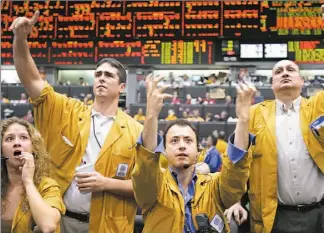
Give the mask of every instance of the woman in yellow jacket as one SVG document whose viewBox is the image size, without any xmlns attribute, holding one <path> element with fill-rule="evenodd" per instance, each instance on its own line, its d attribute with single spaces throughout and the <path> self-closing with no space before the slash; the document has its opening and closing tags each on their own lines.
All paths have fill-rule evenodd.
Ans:
<svg viewBox="0 0 324 233">
<path fill-rule="evenodd" d="M 228 156 L 224 157 L 222 173 L 204 175 L 196 173 L 194 166 L 197 162 L 199 153 L 198 148 L 198 136 L 193 126 L 187 120 L 179 120 L 171 123 L 165 132 L 164 139 L 157 137 L 158 117 L 162 107 L 164 98 L 170 96 L 162 93 L 164 88 L 158 88 L 157 85 L 160 79 L 147 76 L 147 111 L 144 129 L 137 146 L 138 153 L 136 154 L 135 165 L 132 175 L 133 186 L 136 200 L 143 212 L 144 222 L 143 233 L 166 233 L 194 232 L 200 228 L 195 218 L 200 214 L 205 214 L 205 219 L 213 232 L 229 232 L 229 227 L 224 213 L 225 209 L 238 202 L 246 190 L 246 183 L 248 179 L 251 157 L 245 153 L 249 146 L 249 141 L 231 140 Z M 238 116 L 249 115 L 249 108 L 254 90 L 253 89 L 242 89 L 238 94 L 237 102 Z M 163 150 L 163 145 L 166 149 L 165 152 L 169 165 L 168 169 L 161 169 L 159 160 Z M 239 134 L 242 130 L 238 122 L 236 130 Z"/>
<path fill-rule="evenodd" d="M 11 118 L 4 121 L 1 128 L 2 147 L 1 178 L 1 233 L 27 233 L 37 229 L 44 233 L 55 232 L 59 232 L 59 224 L 61 216 L 65 209 L 60 193 L 60 189 L 57 183 L 49 177 L 50 168 L 50 164 L 49 156 L 46 151 L 40 134 L 31 124 L 24 120 L 16 118 Z"/>
</svg>

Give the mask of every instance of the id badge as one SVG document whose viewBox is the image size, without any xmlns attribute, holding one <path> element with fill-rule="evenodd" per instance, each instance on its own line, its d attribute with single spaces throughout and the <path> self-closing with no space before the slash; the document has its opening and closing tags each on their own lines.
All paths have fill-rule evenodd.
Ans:
<svg viewBox="0 0 324 233">
<path fill-rule="evenodd" d="M 115 175 L 117 176 L 115 177 L 122 178 L 126 177 L 126 176 L 128 169 L 128 164 L 123 163 L 119 163 L 121 164 L 118 164 L 117 170 Z"/>
</svg>

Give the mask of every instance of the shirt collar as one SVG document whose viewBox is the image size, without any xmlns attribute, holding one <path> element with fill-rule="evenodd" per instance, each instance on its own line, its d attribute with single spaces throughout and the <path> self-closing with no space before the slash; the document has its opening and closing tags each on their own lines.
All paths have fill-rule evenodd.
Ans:
<svg viewBox="0 0 324 233">
<path fill-rule="evenodd" d="M 216 147 L 214 146 L 213 146 L 209 148 L 206 153 L 208 153 L 214 149 Z"/>
<path fill-rule="evenodd" d="M 279 100 L 278 99 L 274 100 L 276 101 L 276 107 L 280 109 L 282 113 L 284 113 L 288 112 L 289 109 L 296 112 L 297 111 L 299 110 L 301 102 L 301 96 L 300 96 L 294 100 L 291 104 L 292 105 L 288 106 L 283 103 Z"/>
<path fill-rule="evenodd" d="M 112 116 L 106 116 L 102 115 L 99 111 L 98 113 L 94 108 L 92 108 L 91 115 L 91 117 L 95 117 L 94 116 L 98 117 L 102 117 L 108 119 L 116 120 L 116 115 Z"/>
<path fill-rule="evenodd" d="M 179 185 L 178 178 L 177 180 L 178 175 L 169 165 L 169 169 L 172 176 L 174 178 L 178 185 Z M 194 169 L 194 171 L 192 175 L 192 181 L 196 181 L 198 177 L 197 178 L 196 169 Z"/>
</svg>

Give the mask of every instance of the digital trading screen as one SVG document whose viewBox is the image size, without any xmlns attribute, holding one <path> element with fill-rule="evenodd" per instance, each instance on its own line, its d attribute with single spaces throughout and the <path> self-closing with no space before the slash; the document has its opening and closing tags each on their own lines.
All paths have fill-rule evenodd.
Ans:
<svg viewBox="0 0 324 233">
<path fill-rule="evenodd" d="M 287 48 L 287 43 L 267 43 L 265 44 L 264 45 L 264 58 L 287 58 L 288 53 Z"/>
<path fill-rule="evenodd" d="M 324 39 L 320 39 L 322 40 L 302 41 L 289 41 L 288 44 L 288 59 L 293 60 L 298 63 L 324 63 Z"/>
<path fill-rule="evenodd" d="M 241 49 L 240 53 L 240 57 L 243 58 L 254 59 L 254 58 L 258 59 L 262 59 L 263 57 L 263 44 L 240 44 L 240 49 Z"/>
<path fill-rule="evenodd" d="M 221 54 L 224 62 L 225 61 L 237 61 L 239 56 L 240 56 L 240 45 L 239 41 L 235 40 L 223 40 L 221 43 Z"/>
<path fill-rule="evenodd" d="M 320 7 L 324 0 L 314 1 L 198 1 L 191 0 L 165 1 L 114 1 L 110 0 L 96 1 L 47 0 L 43 1 L 26 0 L 22 1 L 2 0 L 1 5 L 1 32 L 2 64 L 12 64 L 12 47 L 13 33 L 7 29 L 16 17 L 23 16 L 31 17 L 36 10 L 40 11 L 40 17 L 29 38 L 32 54 L 38 64 L 92 64 L 108 54 L 120 59 L 127 64 L 214 64 L 214 48 L 220 39 L 231 41 L 253 38 L 260 39 L 276 39 L 291 40 L 293 35 L 296 40 L 320 39 L 324 37 L 324 23 L 321 18 Z M 234 55 L 228 55 L 225 57 L 233 59 Z"/>
</svg>

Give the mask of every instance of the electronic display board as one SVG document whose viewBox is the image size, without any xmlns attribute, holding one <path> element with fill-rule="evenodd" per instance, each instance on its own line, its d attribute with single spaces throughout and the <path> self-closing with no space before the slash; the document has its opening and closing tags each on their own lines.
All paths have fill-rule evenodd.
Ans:
<svg viewBox="0 0 324 233">
<path fill-rule="evenodd" d="M 50 1 L 1 1 L 2 20 L 1 43 L 2 52 L 1 57 L 2 64 L 12 64 L 12 46 L 13 34 L 8 29 L 13 20 L 18 16 L 26 16 L 31 17 L 35 10 L 40 10 L 41 15 L 36 26 L 30 35 L 29 42 L 32 54 L 37 64 L 71 65 L 76 64 L 92 64 L 107 56 L 114 57 L 127 64 L 213 64 L 214 44 L 211 40 L 198 39 L 201 35 L 195 34 L 199 27 L 203 33 L 212 33 L 217 25 L 203 25 L 202 20 L 212 17 L 218 18 L 217 14 L 210 15 L 215 7 L 219 7 L 219 3 L 209 3 L 198 11 L 202 16 L 196 17 L 198 13 L 194 1 L 185 6 L 179 1 L 165 1 L 161 2 L 155 1 Z M 187 30 L 185 31 L 181 21 L 186 21 Z M 180 17 L 182 11 L 187 12 Z M 181 37 L 185 33 L 189 36 Z"/>
<path fill-rule="evenodd" d="M 79 1 L 59 0 L 33 1 L 29 0 L 21 1 L 1 0 L 2 36 L 8 36 L 7 30 L 14 18 L 18 16 L 30 15 L 36 10 L 40 10 L 41 17 L 37 26 L 39 35 L 43 38 L 102 38 L 110 40 L 121 39 L 155 39 L 172 38 L 185 39 L 198 37 L 202 38 L 214 38 L 218 36 L 228 37 L 248 37 L 252 38 L 259 37 L 263 38 L 292 36 L 324 36 L 324 24 L 321 18 L 320 7 L 324 0 L 302 1 L 198 1 L 189 0 L 167 1 L 115 1 L 110 0 L 100 1 Z"/>
<path fill-rule="evenodd" d="M 232 40 L 237 40 L 253 38 L 260 39 L 277 39 L 290 40 L 292 35 L 297 40 L 316 40 L 324 37 L 324 24 L 321 18 L 320 7 L 324 0 L 316 1 L 198 1 L 191 0 L 165 1 L 114 1 L 110 0 L 96 1 L 47 0 L 43 1 L 28 0 L 22 1 L 2 0 L 1 5 L 1 30 L 2 64 L 12 64 L 11 46 L 13 35 L 8 29 L 13 20 L 19 16 L 31 16 L 35 10 L 40 10 L 41 16 L 29 39 L 35 59 L 38 64 L 65 64 L 63 57 L 70 57 L 69 63 L 78 64 L 85 64 L 92 63 L 100 58 L 103 43 L 113 44 L 113 54 L 121 58 L 128 64 L 153 64 L 164 64 L 163 61 L 173 64 L 182 64 L 181 61 L 189 61 L 199 64 L 208 64 L 213 63 L 213 52 L 209 53 L 209 49 L 213 47 L 212 43 L 217 44 L 219 39 Z M 180 49 L 188 45 L 191 49 L 191 44 L 198 39 L 200 44 L 207 44 L 205 53 L 202 45 L 198 53 L 195 49 L 189 51 L 191 58 L 180 57 L 187 52 Z M 119 43 L 124 44 L 134 43 L 143 45 L 143 48 L 134 47 L 132 51 L 126 51 L 114 45 Z M 157 41 L 156 47 L 161 58 L 157 60 L 158 54 L 146 53 L 145 46 L 150 46 Z M 166 55 L 162 55 L 162 50 L 167 54 L 166 48 L 172 40 L 177 41 L 172 47 L 171 54 L 176 54 L 169 58 L 164 59 Z M 157 56 L 151 59 L 146 56 L 152 54 Z M 139 51 L 143 54 L 139 57 Z"/>
<path fill-rule="evenodd" d="M 221 53 L 223 61 L 237 61 L 239 56 L 240 56 L 240 46 L 239 41 L 235 40 L 222 40 L 221 45 Z"/>
<path fill-rule="evenodd" d="M 264 45 L 264 58 L 287 58 L 288 51 L 287 50 L 287 43 L 267 43 L 265 44 Z"/>
<path fill-rule="evenodd" d="M 222 24 L 221 33 L 224 37 L 251 38 L 286 38 L 290 36 L 294 36 L 308 38 L 314 36 L 319 38 L 324 35 L 324 23 L 321 17 L 321 6 L 324 2 L 323 0 L 319 1 L 313 0 L 315 1 L 226 1 L 222 4 L 221 15 Z"/>
<path fill-rule="evenodd" d="M 114 58 L 125 64 L 136 64 L 134 65 L 144 64 L 213 64 L 214 60 L 213 56 L 214 52 L 213 42 L 202 40 L 185 41 L 181 40 L 165 41 L 158 40 L 136 41 L 131 42 L 123 41 L 106 42 L 102 40 L 96 43 L 90 42 L 81 43 L 76 41 L 70 41 L 60 42 L 52 41 L 51 44 L 44 42 L 29 42 L 32 56 L 37 64 L 73 65 L 90 64 L 95 64 L 103 58 L 108 57 Z M 12 64 L 12 45 L 8 42 L 3 42 L 1 55 L 2 59 L 2 64 Z"/>
<path fill-rule="evenodd" d="M 252 59 L 256 58 L 257 59 L 262 59 L 263 57 L 263 44 L 240 44 L 240 58 L 245 58 Z"/>
<path fill-rule="evenodd" d="M 322 40 L 301 41 L 289 41 L 288 44 L 288 57 L 289 59 L 294 61 L 297 63 L 319 63 L 324 64 L 324 39 L 320 39 Z"/>
</svg>

